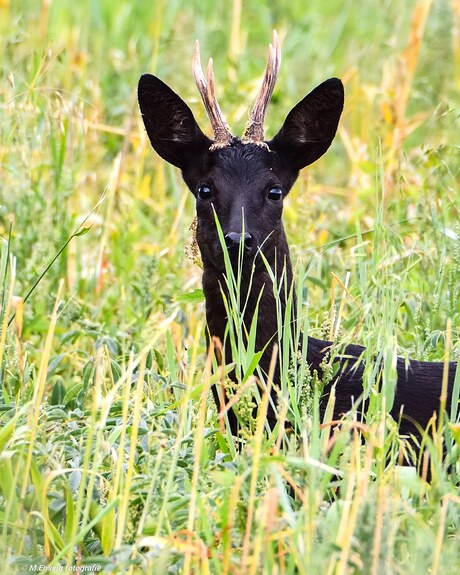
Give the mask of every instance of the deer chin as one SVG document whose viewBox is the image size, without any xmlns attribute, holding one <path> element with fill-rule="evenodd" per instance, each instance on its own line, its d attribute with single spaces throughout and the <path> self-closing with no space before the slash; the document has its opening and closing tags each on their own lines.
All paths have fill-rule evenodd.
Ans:
<svg viewBox="0 0 460 575">
<path fill-rule="evenodd" d="M 229 258 L 231 265 L 233 273 L 235 277 L 240 273 L 245 276 L 249 274 L 253 271 L 255 267 L 261 263 L 261 259 L 258 255 L 257 249 L 256 251 L 252 252 L 249 254 L 229 254 Z"/>
<path fill-rule="evenodd" d="M 257 267 L 263 265 L 263 261 L 259 254 L 258 249 L 257 249 L 249 254 L 228 253 L 228 257 L 232 272 L 235 277 L 239 274 L 247 276 Z M 205 255 L 201 251 L 204 266 L 210 265 L 217 271 L 225 275 L 228 271 L 224 255 L 223 250 L 219 245 L 219 249 L 213 254 L 206 253 Z"/>
</svg>

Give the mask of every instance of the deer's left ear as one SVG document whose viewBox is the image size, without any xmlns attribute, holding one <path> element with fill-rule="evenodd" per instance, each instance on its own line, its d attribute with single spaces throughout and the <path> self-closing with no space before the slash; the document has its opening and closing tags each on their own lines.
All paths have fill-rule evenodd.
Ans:
<svg viewBox="0 0 460 575">
<path fill-rule="evenodd" d="M 286 118 L 282 127 L 273 139 L 267 143 L 271 151 L 281 154 L 291 167 L 297 171 L 314 162 L 324 154 L 331 144 L 336 133 L 338 124 L 344 106 L 344 91 L 342 82 L 337 78 L 331 78 L 322 83 L 311 92 L 292 109 Z"/>
<path fill-rule="evenodd" d="M 203 153 L 212 145 L 212 141 L 204 135 L 196 122 L 192 112 L 185 102 L 168 86 L 158 78 L 149 74 L 145 74 L 140 79 L 138 87 L 138 94 L 139 104 L 147 133 L 153 147 L 162 158 L 183 170 L 192 164 L 199 154 Z"/>
</svg>

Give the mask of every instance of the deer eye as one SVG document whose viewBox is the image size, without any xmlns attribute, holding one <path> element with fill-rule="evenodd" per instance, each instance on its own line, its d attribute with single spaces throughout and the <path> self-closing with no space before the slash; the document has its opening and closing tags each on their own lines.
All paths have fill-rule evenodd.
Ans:
<svg viewBox="0 0 460 575">
<path fill-rule="evenodd" d="M 283 193 L 281 188 L 279 187 L 274 187 L 272 188 L 271 188 L 267 195 L 268 199 L 272 200 L 273 201 L 279 201 L 282 197 Z"/>
<path fill-rule="evenodd" d="M 198 194 L 199 198 L 205 200 L 210 198 L 214 195 L 210 187 L 205 185 L 201 185 L 198 189 Z"/>
</svg>

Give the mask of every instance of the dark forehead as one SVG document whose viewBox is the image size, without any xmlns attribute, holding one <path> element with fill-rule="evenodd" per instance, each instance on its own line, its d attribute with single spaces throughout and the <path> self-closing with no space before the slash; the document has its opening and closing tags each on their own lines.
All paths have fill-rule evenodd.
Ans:
<svg viewBox="0 0 460 575">
<path fill-rule="evenodd" d="M 214 177 L 218 177 L 224 180 L 230 181 L 240 180 L 250 182 L 256 181 L 259 178 L 269 178 L 272 167 L 274 154 L 265 147 L 256 145 L 251 143 L 246 144 L 239 141 L 228 146 L 210 152 L 208 159 L 209 163 L 208 168 Z"/>
</svg>

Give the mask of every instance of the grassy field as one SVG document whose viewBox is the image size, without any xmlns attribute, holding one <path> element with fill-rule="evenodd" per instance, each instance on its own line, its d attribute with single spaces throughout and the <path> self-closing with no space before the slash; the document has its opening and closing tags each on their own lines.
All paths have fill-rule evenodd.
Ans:
<svg viewBox="0 0 460 575">
<path fill-rule="evenodd" d="M 396 355 L 432 360 L 458 360 L 460 352 L 460 193 L 459 189 L 460 11 L 458 0 L 380 1 L 335 0 L 321 2 L 243 0 L 226 1 L 0 0 L 0 516 L 2 573 L 27 573 L 40 570 L 142 574 L 373 574 L 460 574 L 460 432 L 457 405 L 436 417 L 427 432 L 419 470 L 432 476 L 431 484 L 418 477 L 415 467 L 398 466 L 405 446 L 385 408 L 394 388 L 393 360 Z M 219 101 L 233 130 L 240 134 L 259 85 L 273 28 L 279 31 L 284 59 L 267 119 L 267 132 L 274 135 L 290 108 L 319 82 L 334 74 L 344 79 L 347 103 L 337 138 L 327 155 L 301 175 L 285 206 L 285 222 L 305 311 L 302 321 L 311 334 L 359 343 L 380 352 L 385 364 L 381 393 L 375 389 L 362 426 L 350 416 L 339 432 L 320 425 L 316 408 L 299 422 L 288 442 L 263 433 L 263 411 L 246 434 L 246 445 L 238 451 L 234 440 L 219 424 L 208 386 L 214 381 L 207 365 L 199 265 L 189 257 L 194 204 L 178 173 L 153 153 L 144 132 L 136 100 L 137 80 L 143 72 L 156 73 L 188 102 L 206 132 L 209 126 L 190 73 L 193 42 L 199 38 L 203 58 L 214 57 Z M 371 372 L 364 381 L 371 388 Z"/>
</svg>

